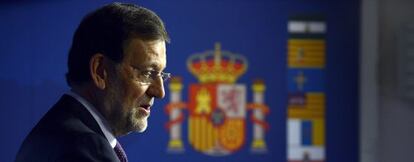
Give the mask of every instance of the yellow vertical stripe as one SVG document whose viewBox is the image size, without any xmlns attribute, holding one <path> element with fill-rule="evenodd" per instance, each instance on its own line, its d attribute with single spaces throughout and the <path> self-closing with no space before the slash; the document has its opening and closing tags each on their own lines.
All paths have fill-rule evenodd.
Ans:
<svg viewBox="0 0 414 162">
<path fill-rule="evenodd" d="M 201 148 L 202 151 L 205 151 L 206 147 L 206 142 L 207 144 L 206 137 L 206 132 L 207 134 L 206 127 L 206 119 L 204 116 L 201 121 L 202 121 L 201 124 Z"/>
<path fill-rule="evenodd" d="M 200 118 L 199 121 L 200 121 L 198 129 L 199 135 L 199 144 L 198 146 L 200 147 L 198 147 L 200 151 L 202 151 L 203 143 L 203 127 L 202 129 L 203 123 L 203 118 Z"/>
<path fill-rule="evenodd" d="M 198 129 L 197 127 L 198 131 L 197 130 L 198 134 L 198 138 L 199 136 L 198 141 L 198 150 L 200 150 L 201 152 L 203 145 L 203 130 L 202 125 L 203 125 L 202 121 L 203 123 L 203 118 L 200 117 L 199 120 Z"/>
<path fill-rule="evenodd" d="M 200 117 L 199 120 L 198 131 L 199 135 L 198 133 L 199 138 L 198 143 L 198 148 L 201 152 L 202 151 L 203 143 L 203 132 L 204 134 L 203 130 L 203 126 L 202 128 L 203 124 L 203 118 Z"/>
<path fill-rule="evenodd" d="M 206 149 L 209 150 L 212 146 L 212 125 L 209 121 L 207 124 L 207 144 Z"/>
<path fill-rule="evenodd" d="M 213 148 L 214 146 L 214 140 L 215 142 L 214 133 L 214 127 L 212 123 L 210 123 L 210 148 L 209 149 Z"/>
<path fill-rule="evenodd" d="M 197 123 L 195 122 L 197 121 L 196 117 L 193 117 L 192 120 L 192 126 L 193 130 L 192 128 L 192 134 L 193 140 L 192 144 L 194 147 L 197 139 L 196 130 L 197 129 L 196 126 Z"/>
<path fill-rule="evenodd" d="M 203 149 L 205 152 L 208 148 L 208 143 L 209 139 L 208 141 L 209 136 L 208 131 L 208 119 L 205 118 L 204 123 L 204 131 L 205 129 L 204 138 L 204 145 Z"/>
<path fill-rule="evenodd" d="M 194 133 L 194 148 L 197 150 L 199 150 L 199 142 L 200 144 L 199 140 L 200 136 L 199 129 L 200 121 L 198 117 L 197 117 L 193 120 L 195 120 Z"/>
<path fill-rule="evenodd" d="M 189 117 L 188 120 L 188 134 L 189 142 L 192 143 L 193 143 L 193 130 L 194 132 L 193 128 L 194 130 L 193 125 L 194 125 L 192 119 L 192 117 Z"/>
<path fill-rule="evenodd" d="M 207 131 L 206 135 L 207 139 L 206 137 L 206 151 L 210 149 L 211 147 L 211 124 L 208 119 L 206 122 L 206 133 Z"/>
<path fill-rule="evenodd" d="M 320 119 L 314 119 L 313 122 L 313 129 L 312 133 L 313 141 L 313 145 L 321 146 L 324 145 L 325 133 L 325 123 L 323 118 L 318 118 Z"/>
</svg>

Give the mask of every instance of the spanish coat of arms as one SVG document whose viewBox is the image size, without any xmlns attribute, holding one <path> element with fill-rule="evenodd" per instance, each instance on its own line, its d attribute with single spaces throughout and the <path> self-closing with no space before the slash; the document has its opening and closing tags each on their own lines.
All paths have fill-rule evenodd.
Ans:
<svg viewBox="0 0 414 162">
<path fill-rule="evenodd" d="M 222 51 L 219 43 L 216 43 L 215 50 L 191 55 L 187 60 L 187 66 L 190 72 L 198 79 L 199 83 L 193 83 L 188 86 L 189 98 L 187 104 L 181 100 L 181 95 L 183 87 L 182 79 L 178 77 L 173 77 L 169 85 L 170 93 L 170 103 L 166 105 L 165 110 L 169 116 L 169 120 L 166 125 L 170 135 L 170 139 L 168 145 L 168 152 L 175 153 L 185 152 L 182 137 L 182 125 L 187 119 L 188 141 L 194 150 L 208 155 L 217 156 L 225 156 L 240 150 L 246 141 L 246 125 L 250 120 L 253 125 L 252 129 L 253 137 L 251 144 L 251 151 L 255 153 L 265 153 L 267 150 L 265 139 L 265 133 L 269 126 L 265 121 L 265 117 L 269 112 L 269 108 L 265 105 L 264 100 L 265 85 L 263 80 L 255 80 L 251 88 L 253 92 L 253 103 L 248 103 L 246 98 L 247 94 L 246 86 L 240 83 L 236 83 L 237 79 L 246 72 L 248 63 L 244 57 L 227 51 Z M 183 111 L 187 111 L 188 116 L 186 120 Z M 247 110 L 252 110 L 248 119 L 249 111 Z"/>
</svg>

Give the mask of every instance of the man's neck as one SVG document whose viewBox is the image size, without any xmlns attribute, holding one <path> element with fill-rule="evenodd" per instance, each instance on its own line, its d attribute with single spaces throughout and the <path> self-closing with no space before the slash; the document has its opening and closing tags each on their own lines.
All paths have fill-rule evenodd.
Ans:
<svg viewBox="0 0 414 162">
<path fill-rule="evenodd" d="M 78 92 L 77 92 L 72 89 L 70 93 L 69 91 L 67 94 L 73 97 L 81 103 L 91 114 L 103 132 L 105 136 L 108 140 L 112 147 L 114 147 L 116 143 L 116 140 L 115 135 L 112 130 L 110 125 L 106 119 L 103 115 L 103 114 L 98 111 L 94 105 Z"/>
</svg>

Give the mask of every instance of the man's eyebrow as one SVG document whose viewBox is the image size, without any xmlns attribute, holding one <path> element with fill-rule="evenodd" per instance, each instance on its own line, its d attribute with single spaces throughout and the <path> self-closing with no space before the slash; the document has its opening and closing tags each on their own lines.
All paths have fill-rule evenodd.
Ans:
<svg viewBox="0 0 414 162">
<path fill-rule="evenodd" d="M 155 64 L 142 64 L 137 66 L 135 65 L 130 65 L 133 67 L 139 69 L 145 69 L 145 70 L 149 69 L 153 70 L 162 71 L 166 68 L 164 67 L 165 68 L 160 67 Z"/>
</svg>

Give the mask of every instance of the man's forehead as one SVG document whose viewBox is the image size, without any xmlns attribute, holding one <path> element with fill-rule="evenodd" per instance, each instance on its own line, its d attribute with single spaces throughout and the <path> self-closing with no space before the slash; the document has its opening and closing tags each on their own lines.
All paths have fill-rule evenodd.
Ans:
<svg viewBox="0 0 414 162">
<path fill-rule="evenodd" d="M 136 38 L 129 41 L 128 42 L 124 47 L 124 52 L 131 53 L 141 54 L 141 53 L 149 55 L 165 55 L 165 41 L 159 40 L 145 41 L 141 39 L 137 38 Z"/>
<path fill-rule="evenodd" d="M 160 40 L 154 41 L 144 41 L 140 39 L 136 38 L 138 39 L 131 40 L 129 44 L 126 48 L 124 52 L 125 52 L 124 61 L 128 62 L 139 68 L 149 68 L 159 70 L 164 69 L 166 65 L 166 55 L 165 42 Z"/>
</svg>

